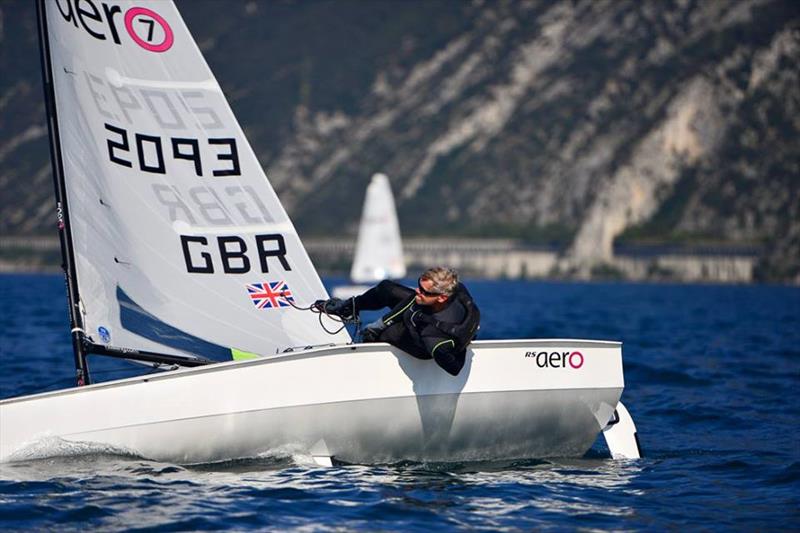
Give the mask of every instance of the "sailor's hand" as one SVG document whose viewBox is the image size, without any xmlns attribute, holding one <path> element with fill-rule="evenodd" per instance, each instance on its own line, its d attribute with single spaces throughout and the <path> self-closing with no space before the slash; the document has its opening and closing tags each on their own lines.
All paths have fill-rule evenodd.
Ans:
<svg viewBox="0 0 800 533">
<path fill-rule="evenodd" d="M 363 342 L 367 343 L 378 342 L 381 332 L 378 330 L 365 329 L 362 334 L 362 338 Z"/>
<path fill-rule="evenodd" d="M 327 314 L 334 315 L 344 318 L 350 318 L 353 314 L 353 308 L 352 299 L 344 300 L 336 298 L 332 298 L 327 300 L 318 300 L 313 304 L 313 308 L 319 312 L 323 312 Z"/>
<path fill-rule="evenodd" d="M 371 323 L 366 326 L 362 333 L 362 338 L 364 342 L 378 342 L 381 332 L 387 327 L 381 318 Z"/>
</svg>

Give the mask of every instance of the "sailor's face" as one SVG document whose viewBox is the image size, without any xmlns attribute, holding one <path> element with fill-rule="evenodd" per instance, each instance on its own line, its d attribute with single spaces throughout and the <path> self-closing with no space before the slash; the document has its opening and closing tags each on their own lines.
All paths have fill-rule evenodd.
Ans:
<svg viewBox="0 0 800 533">
<path fill-rule="evenodd" d="M 419 305 L 433 305 L 437 303 L 442 303 L 448 299 L 446 295 L 439 294 L 433 291 L 433 283 L 430 279 L 420 278 L 418 283 L 418 287 L 415 289 L 416 293 L 415 302 Z"/>
</svg>

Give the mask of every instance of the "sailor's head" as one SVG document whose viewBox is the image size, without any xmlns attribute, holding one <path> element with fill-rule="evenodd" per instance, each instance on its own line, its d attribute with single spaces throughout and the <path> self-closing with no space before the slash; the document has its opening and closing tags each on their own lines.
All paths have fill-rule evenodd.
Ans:
<svg viewBox="0 0 800 533">
<path fill-rule="evenodd" d="M 451 297 L 455 290 L 458 283 L 458 275 L 455 270 L 442 267 L 435 267 L 427 270 L 420 276 L 416 290 L 416 303 L 422 305 L 439 305 L 445 303 Z"/>
</svg>

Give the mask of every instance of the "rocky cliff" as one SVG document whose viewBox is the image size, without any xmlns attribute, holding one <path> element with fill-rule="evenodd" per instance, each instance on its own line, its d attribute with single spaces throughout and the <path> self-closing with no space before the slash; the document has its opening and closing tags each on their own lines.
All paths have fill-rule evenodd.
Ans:
<svg viewBox="0 0 800 533">
<path fill-rule="evenodd" d="M 266 3 L 180 1 L 186 19 L 230 99 L 275 188 L 304 235 L 354 233 L 366 184 L 373 172 L 382 171 L 391 177 L 405 234 L 508 236 L 563 245 L 560 271 L 585 276 L 611 259 L 615 243 L 647 242 L 754 246 L 763 250 L 757 273 L 764 280 L 798 280 L 800 269 L 800 3 L 789 0 L 685 1 L 466 2 L 412 1 Z M 44 117 L 41 110 L 34 18 L 29 2 L 5 2 L 2 6 L 0 105 L 0 234 L 42 233 L 53 224 Z"/>
</svg>

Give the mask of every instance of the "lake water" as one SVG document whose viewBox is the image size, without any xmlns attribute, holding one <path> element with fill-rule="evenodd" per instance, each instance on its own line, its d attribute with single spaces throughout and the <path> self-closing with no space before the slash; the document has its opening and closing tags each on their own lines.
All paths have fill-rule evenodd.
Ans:
<svg viewBox="0 0 800 533">
<path fill-rule="evenodd" d="M 480 338 L 581 338 L 622 340 L 626 385 L 623 398 L 636 423 L 645 458 L 635 461 L 611 461 L 601 438 L 584 458 L 468 464 L 406 464 L 320 468 L 307 457 L 261 457 L 190 467 L 78 450 L 71 456 L 0 465 L 0 529 L 142 529 L 189 530 L 224 529 L 382 530 L 481 529 L 653 529 L 682 527 L 744 530 L 797 529 L 800 509 L 800 289 L 774 286 L 703 286 L 579 283 L 539 283 L 471 280 L 467 282 L 484 314 Z M 0 398 L 71 386 L 73 373 L 63 280 L 59 276 L 0 276 Z M 93 358 L 95 378 L 112 375 L 127 363 Z"/>
</svg>

